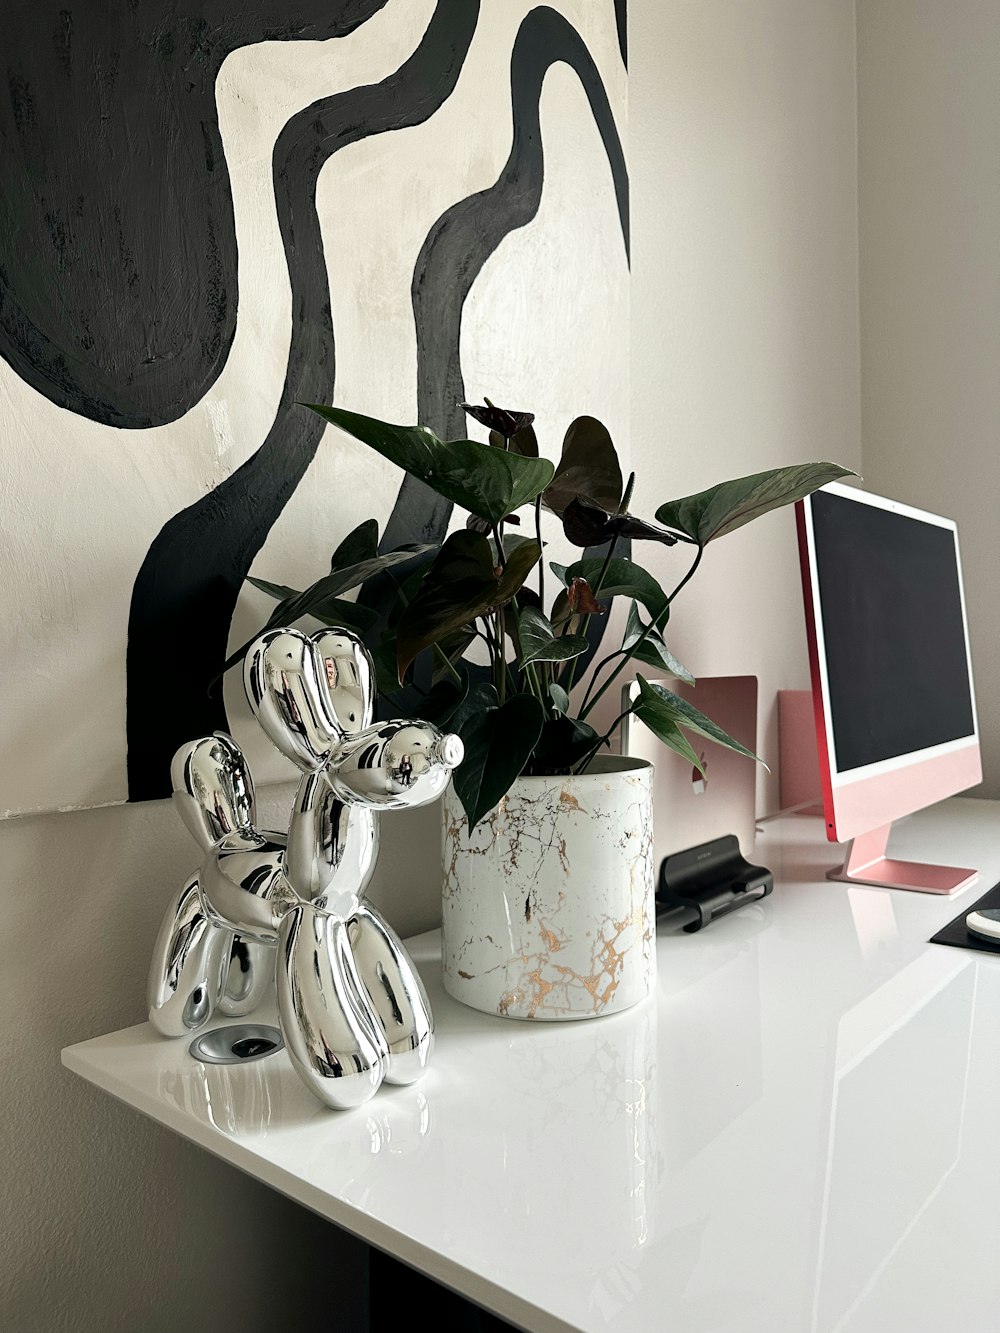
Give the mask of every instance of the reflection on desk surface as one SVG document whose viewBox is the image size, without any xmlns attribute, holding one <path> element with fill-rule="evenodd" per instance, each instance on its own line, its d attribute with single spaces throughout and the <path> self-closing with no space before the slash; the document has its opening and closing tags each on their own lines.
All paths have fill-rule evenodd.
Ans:
<svg viewBox="0 0 1000 1333">
<path fill-rule="evenodd" d="M 840 1019 L 836 1051 L 813 1323 L 814 1333 L 829 1333 L 850 1327 L 852 1314 L 892 1265 L 894 1257 L 932 1208 L 961 1157 L 978 973 L 961 958 L 943 973 L 940 957 L 924 954 Z"/>
</svg>

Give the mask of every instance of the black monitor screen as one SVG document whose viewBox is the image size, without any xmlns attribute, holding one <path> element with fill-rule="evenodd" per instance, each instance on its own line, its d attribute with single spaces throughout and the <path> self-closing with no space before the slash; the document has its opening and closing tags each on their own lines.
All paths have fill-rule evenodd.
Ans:
<svg viewBox="0 0 1000 1333">
<path fill-rule="evenodd" d="M 811 499 L 819 599 L 818 613 L 822 623 L 837 771 L 844 772 L 975 734 L 955 536 L 952 529 L 828 492 L 816 492 Z"/>
</svg>

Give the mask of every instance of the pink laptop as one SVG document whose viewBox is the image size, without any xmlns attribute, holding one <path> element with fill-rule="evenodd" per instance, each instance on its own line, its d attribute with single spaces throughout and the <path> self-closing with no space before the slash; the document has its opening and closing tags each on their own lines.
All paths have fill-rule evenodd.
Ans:
<svg viewBox="0 0 1000 1333">
<path fill-rule="evenodd" d="M 685 733 L 704 764 L 705 777 L 663 743 L 643 724 L 632 716 L 623 723 L 622 752 L 653 762 L 654 855 L 657 868 L 665 856 L 735 833 L 743 856 L 749 856 L 754 848 L 756 829 L 756 763 L 692 732 Z M 738 741 L 756 753 L 758 684 L 756 676 L 701 677 L 693 687 L 673 678 L 653 679 L 694 705 Z M 622 692 L 628 702 L 639 693 L 634 682 Z"/>
</svg>

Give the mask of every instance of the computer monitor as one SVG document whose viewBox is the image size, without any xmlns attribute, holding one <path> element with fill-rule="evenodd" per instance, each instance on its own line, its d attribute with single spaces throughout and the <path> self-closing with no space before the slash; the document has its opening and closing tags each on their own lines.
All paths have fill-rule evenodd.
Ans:
<svg viewBox="0 0 1000 1333">
<path fill-rule="evenodd" d="M 800 557 L 825 825 L 829 841 L 850 842 L 843 865 L 828 873 L 831 879 L 946 894 L 962 889 L 977 879 L 976 870 L 893 860 L 885 855 L 892 822 L 979 783 L 982 772 L 966 611 L 956 522 L 844 484 L 831 483 L 796 504 Z"/>
</svg>

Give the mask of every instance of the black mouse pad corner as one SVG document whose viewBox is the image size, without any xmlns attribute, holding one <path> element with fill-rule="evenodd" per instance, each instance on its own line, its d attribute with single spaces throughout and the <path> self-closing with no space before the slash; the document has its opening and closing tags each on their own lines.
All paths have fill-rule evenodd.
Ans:
<svg viewBox="0 0 1000 1333">
<path fill-rule="evenodd" d="M 972 904 L 964 907 L 962 911 L 931 938 L 929 942 L 975 950 L 989 953 L 1000 954 L 1000 940 L 993 942 L 975 935 L 968 930 L 965 923 L 966 918 L 970 912 L 987 908 L 1000 908 L 1000 884 L 993 887 Z"/>
</svg>

